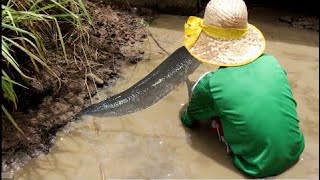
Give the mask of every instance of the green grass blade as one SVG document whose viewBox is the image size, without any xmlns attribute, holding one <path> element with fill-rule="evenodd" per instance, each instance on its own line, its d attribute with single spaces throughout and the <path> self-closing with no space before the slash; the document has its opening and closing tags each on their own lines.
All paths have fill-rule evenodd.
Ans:
<svg viewBox="0 0 320 180">
<path fill-rule="evenodd" d="M 10 79 L 4 71 L 2 71 L 3 75 L 2 73 L 1 85 L 3 93 L 4 98 L 8 99 L 9 100 L 14 103 L 15 108 L 17 108 L 17 104 L 16 101 L 17 97 L 13 88 L 13 84 L 9 81 L 6 81 L 5 78 L 6 78 Z"/>
<path fill-rule="evenodd" d="M 15 46 L 24 52 L 29 56 L 32 58 L 33 58 L 44 67 L 53 75 L 59 79 L 59 78 L 49 66 L 42 60 L 37 56 L 35 55 L 31 52 L 25 48 L 14 41 L 8 38 L 4 37 L 2 38 L 4 38 Z"/>
<path fill-rule="evenodd" d="M 8 45 L 7 44 L 4 40 L 5 36 L 2 36 L 2 55 L 6 61 L 14 67 L 21 76 L 28 79 L 32 79 L 33 78 L 29 77 L 22 72 L 19 67 L 19 65 L 11 55 L 8 49 Z"/>
<path fill-rule="evenodd" d="M 42 60 L 37 56 L 30 51 L 25 48 L 11 39 L 7 38 L 8 37 L 3 37 L 4 39 L 12 44 L 24 52 L 30 57 L 33 58 L 48 70 L 53 73 L 53 72 L 49 66 Z"/>
<path fill-rule="evenodd" d="M 48 10 L 49 9 L 51 9 L 57 6 L 54 4 L 49 4 L 49 5 L 33 10 L 33 9 L 31 10 L 35 13 L 37 13 Z"/>
<path fill-rule="evenodd" d="M 18 131 L 25 136 L 24 132 L 22 131 L 15 121 L 7 110 L 2 104 L 1 106 L 2 110 L 6 116 Z"/>
<path fill-rule="evenodd" d="M 37 52 L 37 56 L 42 60 L 44 60 L 44 58 L 40 51 L 39 52 L 38 46 L 36 46 L 33 42 L 28 39 L 24 37 L 19 37 L 15 38 L 12 38 L 12 40 L 16 40 L 16 39 L 20 40 L 23 44 L 23 47 L 26 47 L 25 42 L 28 42 L 34 49 Z M 30 58 L 30 60 L 31 60 L 36 71 L 37 72 L 39 72 L 39 69 L 37 65 L 33 59 L 34 58 Z M 26 48 L 26 49 L 30 49 L 28 48 L 30 47 Z"/>
<path fill-rule="evenodd" d="M 3 78 L 1 81 L 2 84 L 1 85 L 3 92 L 4 97 L 13 102 L 16 108 L 16 95 L 14 90 L 13 87 L 12 83 L 9 82 L 4 80 Z"/>
<path fill-rule="evenodd" d="M 9 18 L 10 19 L 13 26 L 16 27 L 15 22 L 12 15 L 10 11 L 5 9 L 4 11 L 6 12 Z"/>
<path fill-rule="evenodd" d="M 38 0 L 34 2 L 33 3 L 31 7 L 30 7 L 28 11 L 33 11 L 34 12 L 38 9 L 40 8 L 37 6 L 40 2 L 43 2 L 43 0 Z"/>
<path fill-rule="evenodd" d="M 62 34 L 60 28 L 59 24 L 56 18 L 54 18 L 55 23 L 57 28 L 58 33 L 60 42 L 62 47 L 65 59 L 68 64 L 68 61 L 66 51 L 65 45 Z"/>
<path fill-rule="evenodd" d="M 11 4 L 11 0 L 8 0 L 7 5 L 5 6 L 9 6 Z"/>
<path fill-rule="evenodd" d="M 82 0 L 77 0 L 79 5 L 80 5 L 81 9 L 83 10 L 85 15 L 87 18 L 90 25 L 93 26 L 93 23 L 91 18 Z"/>
<path fill-rule="evenodd" d="M 31 20 L 45 20 L 44 17 L 46 15 L 41 14 L 33 13 L 35 12 L 23 11 L 17 11 L 16 14 L 19 15 L 24 15 L 22 16 L 24 19 Z"/>
<path fill-rule="evenodd" d="M 2 79 L 3 79 L 13 84 L 20 86 L 24 88 L 29 89 L 29 88 L 25 86 L 10 79 L 10 77 L 5 73 L 6 72 L 2 70 L 2 75 L 3 73 Z"/>
<path fill-rule="evenodd" d="M 50 15 L 53 17 L 58 18 L 56 17 L 60 18 L 70 18 L 71 17 L 72 19 L 73 16 L 69 14 L 57 14 L 55 15 Z M 68 20 L 69 19 L 67 19 L 67 20 Z"/>
<path fill-rule="evenodd" d="M 68 13 L 72 15 L 75 19 L 79 19 L 79 16 L 78 16 L 63 6 L 54 0 L 49 0 L 61 8 Z"/>
<path fill-rule="evenodd" d="M 29 43 L 37 52 L 40 56 L 41 54 L 41 53 L 39 49 L 37 48 L 40 46 L 35 45 L 32 41 L 27 38 L 23 37 L 19 37 L 15 38 L 11 38 L 14 40 L 17 39 L 21 41 L 25 41 Z"/>
<path fill-rule="evenodd" d="M 5 28 L 9 29 L 13 31 L 29 35 L 30 36 L 35 40 L 37 40 L 37 39 L 34 35 L 33 33 L 32 35 L 32 33 L 20 28 L 16 27 L 17 26 L 13 26 L 3 23 L 2 22 L 2 27 Z"/>
</svg>

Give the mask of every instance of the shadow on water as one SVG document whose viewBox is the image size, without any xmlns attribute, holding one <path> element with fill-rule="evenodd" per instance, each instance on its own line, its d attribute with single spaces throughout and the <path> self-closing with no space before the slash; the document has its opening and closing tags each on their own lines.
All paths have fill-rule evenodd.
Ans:
<svg viewBox="0 0 320 180">
<path fill-rule="evenodd" d="M 211 129 L 210 124 L 209 122 L 200 122 L 197 127 L 191 129 L 187 128 L 185 128 L 186 132 L 190 135 L 189 138 L 191 147 L 195 150 L 199 152 L 213 160 L 218 164 L 240 175 L 244 178 L 250 178 L 250 177 L 243 174 L 234 166 L 232 161 L 232 157 L 231 155 L 227 153 L 226 147 L 224 143 L 219 141 L 217 134 Z"/>
</svg>

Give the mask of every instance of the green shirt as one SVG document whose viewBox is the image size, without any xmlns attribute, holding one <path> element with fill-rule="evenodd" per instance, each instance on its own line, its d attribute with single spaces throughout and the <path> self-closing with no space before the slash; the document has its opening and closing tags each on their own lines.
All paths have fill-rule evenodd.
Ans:
<svg viewBox="0 0 320 180">
<path fill-rule="evenodd" d="M 185 126 L 192 127 L 197 120 L 208 120 L 215 116 L 219 117 L 223 128 L 225 139 L 229 145 L 233 155 L 234 165 L 242 171 L 249 175 L 256 177 L 263 177 L 276 175 L 287 169 L 300 159 L 299 157 L 304 148 L 304 137 L 299 127 L 299 121 L 297 117 L 296 105 L 285 71 L 275 58 L 269 55 L 263 54 L 256 60 L 246 65 L 234 67 L 221 67 L 216 71 L 205 74 L 195 85 L 188 105 L 182 114 L 181 120 Z"/>
</svg>

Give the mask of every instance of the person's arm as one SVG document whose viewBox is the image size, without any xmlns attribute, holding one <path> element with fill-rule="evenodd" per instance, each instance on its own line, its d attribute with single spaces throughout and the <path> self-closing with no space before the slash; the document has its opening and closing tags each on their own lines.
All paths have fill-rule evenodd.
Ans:
<svg viewBox="0 0 320 180">
<path fill-rule="evenodd" d="M 210 94 L 209 79 L 211 74 L 207 74 L 197 82 L 194 87 L 192 91 L 191 97 L 188 104 L 185 107 L 185 108 L 182 113 L 181 118 L 182 124 L 190 128 L 195 126 L 196 121 L 201 120 L 207 120 L 213 117 L 214 115 L 214 107 L 213 100 L 211 92 Z"/>
</svg>

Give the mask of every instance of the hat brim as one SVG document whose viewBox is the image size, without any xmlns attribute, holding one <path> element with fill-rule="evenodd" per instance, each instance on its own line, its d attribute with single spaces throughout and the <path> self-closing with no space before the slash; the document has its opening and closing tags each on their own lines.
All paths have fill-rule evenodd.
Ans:
<svg viewBox="0 0 320 180">
<path fill-rule="evenodd" d="M 235 39 L 227 39 L 210 37 L 206 35 L 206 33 L 202 32 L 194 45 L 189 50 L 190 54 L 200 61 L 210 64 L 218 66 L 239 66 L 244 65 L 253 61 L 259 57 L 263 53 L 265 49 L 265 39 L 261 31 L 254 26 L 248 23 L 248 31 L 243 37 Z"/>
</svg>

